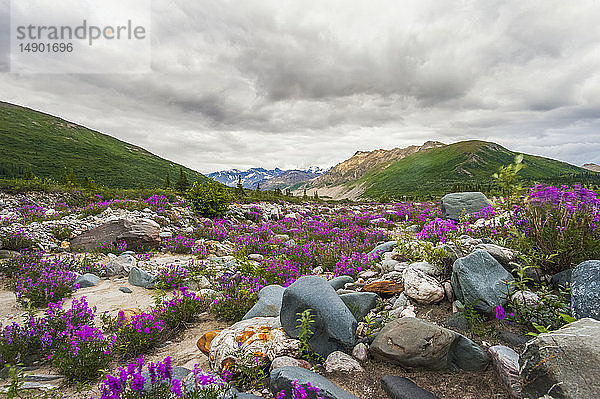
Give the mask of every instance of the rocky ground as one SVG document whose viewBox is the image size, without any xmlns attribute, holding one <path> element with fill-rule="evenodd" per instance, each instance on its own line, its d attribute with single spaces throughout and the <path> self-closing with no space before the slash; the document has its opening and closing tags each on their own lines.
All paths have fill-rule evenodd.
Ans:
<svg viewBox="0 0 600 399">
<path fill-rule="evenodd" d="M 515 259 L 513 250 L 497 246 L 492 240 L 464 235 L 454 242 L 445 244 L 445 269 L 434 261 L 409 259 L 397 243 L 414 241 L 422 225 L 397 218 L 399 207 L 364 205 L 233 204 L 227 217 L 241 234 L 264 225 L 285 226 L 291 230 L 272 232 L 267 241 L 282 251 L 300 251 L 298 228 L 306 219 L 315 222 L 340 213 L 360 220 L 365 215 L 365 233 L 386 238 L 382 241 L 362 244 L 369 248 L 350 260 L 338 261 L 337 272 L 315 265 L 305 276 L 287 277 L 285 283 L 261 286 L 256 303 L 238 323 L 222 321 L 208 311 L 144 355 L 146 361 L 159 361 L 171 355 L 173 365 L 193 369 L 195 364 L 207 371 L 219 372 L 250 354 L 271 373 L 265 388 L 250 389 L 249 395 L 272 397 L 282 389 L 289 395 L 292 381 L 317 385 L 328 398 L 498 398 L 521 397 L 519 355 L 528 350 L 528 360 L 543 357 L 518 326 L 492 316 L 506 303 L 506 284 L 515 281 L 510 268 Z M 137 312 L 150 312 L 154 307 L 157 279 L 163 269 L 175 266 L 190 269 L 199 264 L 214 274 L 184 281 L 190 289 L 218 300 L 225 295 L 220 280 L 243 281 L 245 267 L 267 265 L 271 252 L 239 254 L 239 242 L 233 239 L 191 238 L 208 220 L 196 218 L 185 203 L 158 199 L 142 201 L 101 201 L 80 206 L 69 205 L 60 194 L 0 195 L 0 220 L 4 234 L 18 234 L 32 240 L 49 257 L 93 257 L 96 272 L 76 275 L 80 286 L 64 304 L 83 297 L 102 314 L 118 315 L 119 311 L 133 309 Z M 27 370 L 50 381 L 32 382 L 43 387 L 59 387 L 64 397 L 80 398 L 100 395 L 96 384 L 77 386 L 67 384 L 49 365 L 32 365 Z M 309 308 L 313 319 L 309 348 L 323 356 L 324 365 L 309 364 L 299 355 L 298 314 Z M 0 320 L 4 326 L 12 322 L 23 323 L 24 308 L 7 284 L 0 292 Z M 474 334 L 472 321 L 465 316 L 464 304 L 470 304 L 482 314 L 492 315 L 485 333 Z M 114 248 L 121 242 L 149 249 L 145 252 Z M 525 305 L 537 294 L 528 291 L 517 293 Z M 0 254 L 3 259 L 18 256 L 13 250 L 3 249 Z M 111 253 L 99 256 L 97 248 L 112 245 Z M 591 321 L 584 327 L 597 334 L 599 323 Z M 68 237 L 56 238 L 58 228 L 68 229 Z M 598 387 L 598 379 L 587 382 L 591 388 Z M 333 227 L 334 236 L 344 227 Z M 584 270 L 596 270 L 596 263 Z M 216 226 L 209 234 L 218 235 Z M 538 277 L 549 281 L 551 276 Z"/>
</svg>

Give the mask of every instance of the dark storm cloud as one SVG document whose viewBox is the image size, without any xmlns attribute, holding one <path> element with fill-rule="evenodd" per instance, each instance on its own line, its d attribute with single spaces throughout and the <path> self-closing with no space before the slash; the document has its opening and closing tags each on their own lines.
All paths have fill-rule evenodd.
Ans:
<svg viewBox="0 0 600 399">
<path fill-rule="evenodd" d="M 358 151 L 418 144 L 430 139 L 448 142 L 476 138 L 494 141 L 515 150 L 550 156 L 576 164 L 600 161 L 600 140 L 596 139 L 600 120 L 600 5 L 594 1 L 567 2 L 555 1 L 358 1 L 336 0 L 318 1 L 153 1 L 152 42 L 152 74 L 72 75 L 28 75 L 4 74 L 0 76 L 2 99 L 49 112 L 134 143 L 160 155 L 205 172 L 231 167 L 333 165 Z M 0 0 L 0 14 L 6 9 L 7 0 Z"/>
</svg>

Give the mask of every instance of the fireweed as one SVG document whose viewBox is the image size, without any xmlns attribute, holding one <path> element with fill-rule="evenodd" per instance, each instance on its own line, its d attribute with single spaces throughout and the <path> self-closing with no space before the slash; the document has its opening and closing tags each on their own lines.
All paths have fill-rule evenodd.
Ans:
<svg viewBox="0 0 600 399">
<path fill-rule="evenodd" d="M 155 309 L 150 312 L 146 312 L 126 318 L 124 311 L 120 311 L 114 323 L 111 327 L 115 330 L 116 338 L 115 344 L 117 350 L 123 358 L 128 358 L 143 352 L 153 347 L 163 339 L 163 328 L 164 322 L 159 316 L 158 310 Z"/>
<path fill-rule="evenodd" d="M 146 366 L 146 371 L 142 371 L 146 362 L 140 355 L 135 362 L 129 364 L 125 367 L 119 367 L 118 372 L 115 376 L 108 374 L 100 386 L 101 396 L 97 399 L 136 399 L 151 398 L 172 399 L 176 398 L 191 399 L 217 399 L 222 397 L 229 388 L 224 379 L 217 375 L 203 372 L 196 363 L 190 377 L 194 384 L 184 385 L 182 380 L 173 378 L 173 373 L 171 361 L 171 357 L 166 357 L 162 362 L 154 363 L 150 362 Z"/>
<path fill-rule="evenodd" d="M 210 299 L 206 297 L 187 290 L 187 288 L 183 287 L 173 293 L 172 297 L 163 301 L 158 305 L 158 310 L 160 317 L 169 328 L 173 329 L 182 327 L 186 323 L 192 322 L 200 313 L 207 311 L 210 305 Z"/>
<path fill-rule="evenodd" d="M 157 289 L 173 289 L 182 287 L 184 285 L 189 273 L 188 269 L 181 265 L 167 265 L 160 268 L 156 276 L 156 280 L 155 284 Z"/>
<path fill-rule="evenodd" d="M 1 270 L 9 279 L 9 284 L 14 291 L 19 302 L 36 307 L 45 306 L 49 303 L 59 301 L 70 294 L 79 287 L 74 282 L 77 276 L 72 270 L 73 264 L 63 258 L 45 258 L 43 253 L 39 251 L 24 251 L 17 257 L 8 261 L 3 265 Z"/>
<path fill-rule="evenodd" d="M 70 310 L 64 310 L 61 303 L 50 303 L 44 317 L 29 316 L 24 324 L 14 323 L 0 329 L 0 364 L 9 364 L 23 363 L 28 365 L 38 360 L 55 365 L 69 380 L 86 381 L 97 377 L 100 370 L 106 369 L 110 361 L 110 355 L 115 337 L 103 334 L 93 323 L 96 309 L 88 306 L 85 296 L 78 300 L 73 300 Z"/>
<path fill-rule="evenodd" d="M 539 262 L 543 270 L 547 273 L 555 273 L 589 259 L 598 259 L 600 255 L 600 199 L 595 192 L 579 186 L 570 187 L 566 186 L 557 187 L 538 185 L 531 189 L 522 206 L 515 206 L 513 213 L 514 223 L 517 229 L 515 236 L 517 248 L 524 253 L 532 257 L 534 262 Z"/>
</svg>

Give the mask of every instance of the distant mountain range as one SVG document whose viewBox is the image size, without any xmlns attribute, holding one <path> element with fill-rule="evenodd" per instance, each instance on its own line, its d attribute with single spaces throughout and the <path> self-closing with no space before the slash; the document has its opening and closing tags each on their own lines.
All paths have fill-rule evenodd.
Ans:
<svg viewBox="0 0 600 399">
<path fill-rule="evenodd" d="M 159 157 L 142 148 L 54 116 L 5 102 L 0 102 L 0 178 L 23 177 L 30 169 L 37 177 L 57 179 L 71 169 L 80 180 L 87 176 L 96 182 L 109 187 L 124 188 L 133 188 L 143 185 L 147 187 L 162 186 L 168 173 L 173 184 L 179 176 L 179 169 L 183 168 L 190 182 L 207 180 L 202 174 L 171 161 Z"/>
<path fill-rule="evenodd" d="M 395 197 L 421 195 L 439 196 L 452 190 L 465 190 L 484 189 L 493 185 L 492 175 L 502 166 L 512 163 L 518 153 L 509 150 L 495 143 L 476 140 L 447 144 L 430 141 L 421 146 L 411 146 L 403 149 L 381 150 L 355 153 L 353 157 L 340 163 L 321 176 L 298 187 L 294 194 L 299 196 L 306 190 L 308 195 L 312 195 L 316 192 L 322 197 L 359 199 L 375 199 L 384 194 Z M 589 182 L 600 185 L 600 174 L 563 162 L 543 157 L 524 154 L 525 167 L 518 175 L 525 183 L 542 182 L 553 184 L 572 184 L 576 182 Z"/>
<path fill-rule="evenodd" d="M 583 165 L 582 168 L 592 171 L 596 172 L 600 172 L 600 165 L 599 165 L 592 163 L 587 163 Z"/>
<path fill-rule="evenodd" d="M 281 189 L 290 188 L 319 176 L 326 171 L 318 167 L 311 167 L 303 170 L 294 169 L 292 170 L 283 170 L 279 168 L 272 169 L 256 168 L 252 168 L 244 171 L 236 169 L 214 172 L 207 175 L 208 177 L 228 186 L 232 187 L 236 187 L 239 179 L 241 178 L 243 188 L 255 189 L 259 184 L 261 189 Z"/>
</svg>

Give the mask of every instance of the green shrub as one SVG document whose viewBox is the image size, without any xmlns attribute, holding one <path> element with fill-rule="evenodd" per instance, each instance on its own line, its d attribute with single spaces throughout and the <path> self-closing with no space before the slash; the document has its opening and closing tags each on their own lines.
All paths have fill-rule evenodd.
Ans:
<svg viewBox="0 0 600 399">
<path fill-rule="evenodd" d="M 201 215 L 205 217 L 216 217 L 223 216 L 228 209 L 228 205 L 231 200 L 228 189 L 224 186 L 211 179 L 204 184 L 195 181 L 193 185 L 187 192 L 188 198 L 194 210 Z"/>
<path fill-rule="evenodd" d="M 57 240 L 62 241 L 70 239 L 73 229 L 67 226 L 54 226 L 51 230 L 51 231 L 53 235 Z"/>
</svg>

